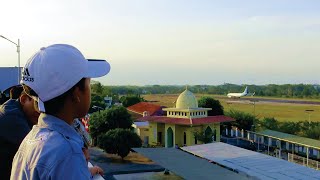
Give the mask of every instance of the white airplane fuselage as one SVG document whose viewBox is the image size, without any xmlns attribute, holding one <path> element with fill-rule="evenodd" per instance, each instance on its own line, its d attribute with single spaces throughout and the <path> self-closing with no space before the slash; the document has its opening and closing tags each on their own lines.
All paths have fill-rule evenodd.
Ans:
<svg viewBox="0 0 320 180">
<path fill-rule="evenodd" d="M 244 91 L 245 92 L 239 93 L 228 93 L 227 96 L 229 98 L 238 98 L 248 95 L 248 88 L 246 87 Z"/>
</svg>

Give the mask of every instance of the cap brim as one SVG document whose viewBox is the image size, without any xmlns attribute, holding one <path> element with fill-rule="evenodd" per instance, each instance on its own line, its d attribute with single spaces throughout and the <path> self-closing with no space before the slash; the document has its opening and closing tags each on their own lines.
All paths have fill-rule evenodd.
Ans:
<svg viewBox="0 0 320 180">
<path fill-rule="evenodd" d="M 86 75 L 87 78 L 94 78 L 101 77 L 109 73 L 110 69 L 110 64 L 105 60 L 91 59 L 87 59 L 88 61 L 88 67 Z"/>
</svg>

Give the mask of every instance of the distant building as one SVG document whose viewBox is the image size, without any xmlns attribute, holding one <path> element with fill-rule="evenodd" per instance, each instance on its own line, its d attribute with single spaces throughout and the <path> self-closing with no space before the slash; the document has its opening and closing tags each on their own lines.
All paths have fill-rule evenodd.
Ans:
<svg viewBox="0 0 320 180">
<path fill-rule="evenodd" d="M 21 84 L 18 81 L 18 67 L 0 67 L 0 91 L 2 92 L 15 85 Z M 20 72 L 22 72 L 21 70 Z"/>
<path fill-rule="evenodd" d="M 156 104 L 145 102 L 141 102 L 134 105 L 127 107 L 127 109 L 131 115 L 132 119 L 136 120 L 142 117 L 147 116 L 162 116 L 166 113 L 161 109 L 165 107 Z M 143 122 L 135 121 L 133 125 L 132 125 L 135 129 L 135 131 L 140 137 L 144 144 L 148 144 L 149 138 L 148 140 L 149 134 L 149 124 L 147 121 Z"/>
<path fill-rule="evenodd" d="M 199 144 L 201 143 L 195 139 L 193 133 L 196 131 L 203 131 L 206 133 L 213 132 L 214 136 L 213 139 L 216 141 L 220 141 L 220 123 L 234 121 L 234 119 L 223 115 L 215 116 L 208 116 L 208 110 L 211 110 L 211 108 L 204 108 L 198 107 L 198 103 L 196 98 L 193 93 L 186 89 L 185 91 L 180 94 L 176 102 L 175 108 L 167 108 L 161 109 L 166 112 L 166 115 L 154 115 L 150 112 L 147 111 L 147 108 L 140 107 L 140 113 L 146 111 L 145 116 L 137 119 L 137 121 L 141 121 L 149 123 L 147 132 L 148 136 L 142 138 L 150 144 L 161 145 L 167 147 L 172 147 L 176 144 L 179 146 Z M 144 123 L 144 129 L 146 126 Z M 128 109 L 130 112 L 130 107 Z M 140 104 L 139 106 L 144 105 Z"/>
<path fill-rule="evenodd" d="M 108 97 L 104 97 L 104 101 L 106 104 L 106 108 L 109 108 L 112 104 L 112 97 L 106 96 Z"/>
</svg>

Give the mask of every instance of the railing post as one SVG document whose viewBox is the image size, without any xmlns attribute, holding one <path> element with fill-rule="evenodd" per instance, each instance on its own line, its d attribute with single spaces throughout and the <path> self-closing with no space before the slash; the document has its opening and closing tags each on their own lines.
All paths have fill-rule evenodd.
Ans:
<svg viewBox="0 0 320 180">
<path fill-rule="evenodd" d="M 308 164 L 309 158 L 309 148 L 308 146 L 306 150 L 307 156 L 307 168 L 309 166 L 309 162 Z"/>
</svg>

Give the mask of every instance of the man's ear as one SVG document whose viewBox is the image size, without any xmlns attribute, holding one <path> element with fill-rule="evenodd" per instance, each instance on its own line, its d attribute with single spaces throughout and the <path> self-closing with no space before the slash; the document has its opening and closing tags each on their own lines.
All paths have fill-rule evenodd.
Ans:
<svg viewBox="0 0 320 180">
<path fill-rule="evenodd" d="M 80 92 L 81 94 L 79 87 L 75 87 L 72 93 L 72 101 L 78 103 L 80 102 Z"/>
<path fill-rule="evenodd" d="M 22 94 L 19 98 L 20 102 L 22 106 L 28 101 L 30 101 L 31 98 L 27 95 L 26 94 Z"/>
</svg>

